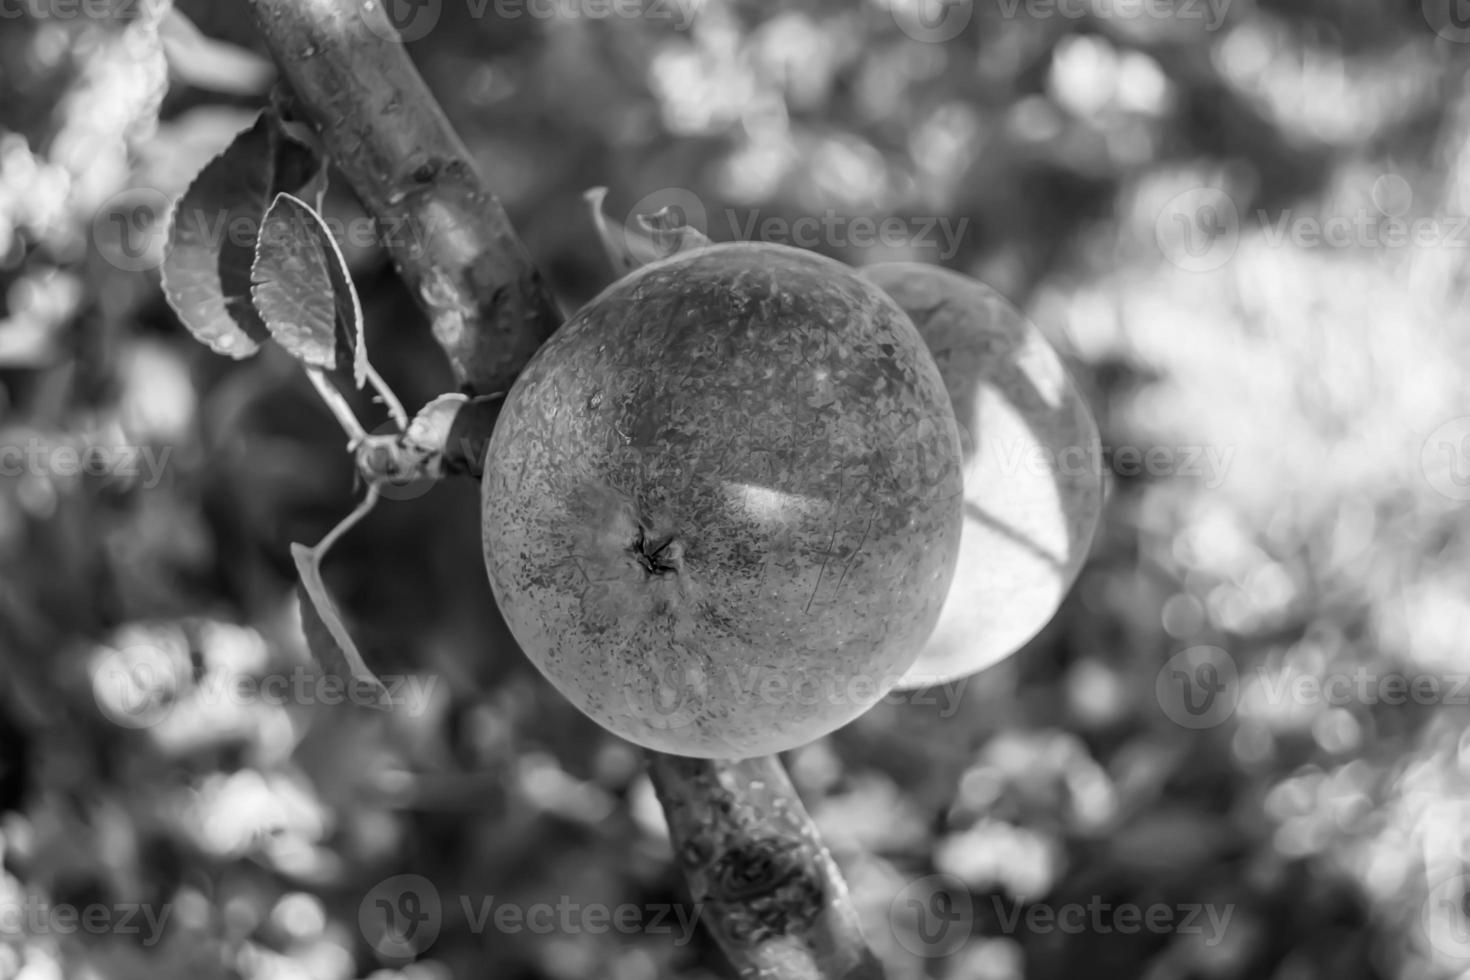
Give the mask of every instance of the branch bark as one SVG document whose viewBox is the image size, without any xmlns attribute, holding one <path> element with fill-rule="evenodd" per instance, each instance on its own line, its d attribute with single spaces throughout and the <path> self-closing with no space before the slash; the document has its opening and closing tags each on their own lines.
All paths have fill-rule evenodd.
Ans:
<svg viewBox="0 0 1470 980">
<path fill-rule="evenodd" d="M 882 968 L 867 946 L 843 878 L 776 756 L 736 761 L 696 759 L 650 753 L 650 772 L 669 826 L 676 853 L 702 918 L 744 980 L 883 980 Z"/>
<path fill-rule="evenodd" d="M 463 391 L 476 396 L 506 391 L 529 358 L 562 322 L 556 304 L 495 195 L 484 185 L 467 150 L 398 41 L 381 3 L 358 0 L 249 0 L 254 19 L 297 102 L 321 136 L 334 162 L 375 220 L 398 271 L 425 313 Z"/>
<path fill-rule="evenodd" d="M 557 306 L 495 196 L 478 176 L 469 154 L 403 49 L 379 3 L 356 0 L 249 0 L 255 20 L 295 99 L 322 139 L 335 164 L 377 221 L 398 271 L 422 306 L 463 390 L 471 396 L 505 392 L 535 351 L 562 322 Z M 882 972 L 863 937 L 844 882 L 777 757 L 732 762 L 651 755 L 650 769 L 667 817 L 673 845 L 706 923 L 742 977 L 764 980 L 881 980 Z M 465 426 L 488 433 L 494 409 Z"/>
</svg>

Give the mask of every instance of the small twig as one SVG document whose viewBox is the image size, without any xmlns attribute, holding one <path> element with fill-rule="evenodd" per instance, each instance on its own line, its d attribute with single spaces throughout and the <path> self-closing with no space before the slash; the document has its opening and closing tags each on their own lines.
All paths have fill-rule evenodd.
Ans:
<svg viewBox="0 0 1470 980">
<path fill-rule="evenodd" d="M 373 388 L 400 432 L 406 430 L 408 426 L 408 415 L 394 392 L 384 381 L 372 365 L 368 364 L 366 372 L 366 376 L 369 383 Z"/>
<path fill-rule="evenodd" d="M 349 445 L 354 447 L 361 443 L 367 434 L 343 396 L 321 369 L 306 367 L 306 373 L 323 401 L 335 416 L 349 438 Z"/>
</svg>

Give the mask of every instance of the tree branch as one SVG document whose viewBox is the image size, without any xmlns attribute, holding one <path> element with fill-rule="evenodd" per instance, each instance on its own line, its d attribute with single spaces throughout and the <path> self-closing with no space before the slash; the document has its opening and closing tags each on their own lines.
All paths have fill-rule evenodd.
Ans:
<svg viewBox="0 0 1470 980">
<path fill-rule="evenodd" d="M 540 344 L 561 324 L 559 310 L 499 203 L 478 175 L 463 145 L 394 35 L 380 4 L 352 0 L 249 0 L 257 24 L 305 116 L 316 127 L 334 163 L 379 224 L 398 271 L 423 307 L 463 389 L 474 396 L 506 391 Z M 769 980 L 881 980 L 882 972 L 863 938 L 844 882 L 776 757 L 731 762 L 680 758 L 650 753 L 652 775 L 667 816 L 673 845 L 708 926 L 743 977 Z M 480 399 L 488 411 L 461 425 L 471 412 L 460 410 L 454 431 L 488 433 L 499 399 Z M 451 434 L 446 447 L 450 470 L 463 471 L 462 441 Z"/>
<path fill-rule="evenodd" d="M 381 4 L 350 0 L 249 0 L 256 23 L 305 115 L 318 130 L 334 162 L 375 220 L 399 273 L 429 317 L 434 335 L 448 356 L 458 385 L 468 394 L 486 395 L 507 390 L 523 365 L 562 321 L 556 305 L 497 198 L 485 187 L 465 147 L 400 44 Z"/>
<path fill-rule="evenodd" d="M 706 924 L 743 980 L 882 980 L 882 968 L 868 948 L 845 883 L 776 756 L 737 761 L 696 759 L 650 753 L 650 772 L 667 820 L 676 853 Z"/>
</svg>

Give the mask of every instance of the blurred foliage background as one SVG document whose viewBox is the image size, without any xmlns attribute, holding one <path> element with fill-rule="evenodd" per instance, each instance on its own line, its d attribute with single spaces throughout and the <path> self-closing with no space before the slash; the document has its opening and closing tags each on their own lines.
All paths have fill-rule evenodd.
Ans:
<svg viewBox="0 0 1470 980">
<path fill-rule="evenodd" d="M 786 761 L 849 879 L 871 941 L 896 978 L 1448 978 L 1470 970 L 1464 893 L 1470 819 L 1464 640 L 1470 632 L 1466 467 L 1470 332 L 1465 325 L 1470 110 L 1466 50 L 1448 2 L 958 3 L 939 29 L 909 0 L 653 3 L 638 16 L 497 17 L 494 6 L 444 0 L 410 50 L 570 311 L 607 281 L 580 193 L 607 184 L 614 214 L 652 195 L 693 195 L 718 241 L 761 219 L 822 215 L 964 220 L 959 246 L 816 244 L 855 265 L 911 256 L 970 272 L 1010 296 L 1069 358 L 1112 446 L 1168 450 L 1175 465 L 1112 474 L 1105 521 L 1081 580 L 1057 619 L 1026 650 L 969 682 L 953 714 L 942 697 L 887 705 Z M 119 3 L 115 20 L 57 1 L 9 6 L 0 21 L 0 442 L 46 462 L 0 476 L 0 908 L 140 904 L 170 914 L 160 937 L 0 918 L 0 978 L 715 978 L 729 971 L 705 936 L 477 931 L 458 899 L 652 905 L 687 901 L 639 755 L 576 714 L 528 667 L 497 618 L 480 563 L 476 487 L 447 484 L 381 507 L 328 561 L 328 577 L 375 667 L 438 681 L 418 713 L 206 699 L 210 683 L 304 665 L 288 544 L 316 540 L 352 506 L 352 473 L 339 432 L 294 364 L 276 351 L 239 363 L 211 354 L 185 335 L 160 297 L 157 226 L 131 226 L 143 204 L 170 199 L 264 104 L 271 78 L 241 2 L 180 2 L 194 28 L 151 3 Z M 449 386 L 447 367 L 380 251 L 357 247 L 349 256 L 366 303 L 373 360 L 412 409 Z M 1007 929 L 1011 909 L 1091 901 L 1231 909 L 1222 934 Z M 422 874 L 443 899 L 443 928 L 415 964 L 394 963 L 359 918 L 382 881 Z M 916 958 L 889 907 L 914 878 L 953 875 L 975 911 L 949 956 Z M 149 726 L 121 724 L 98 669 L 142 648 L 176 662 L 160 713 Z M 1168 709 L 1168 662 L 1206 646 L 1228 651 L 1227 709 L 1200 727 Z M 1300 678 L 1401 676 L 1444 680 L 1436 699 L 1281 697 Z M 152 451 L 160 472 L 64 473 L 57 450 Z M 1293 230 L 1347 215 L 1357 230 L 1332 244 Z M 328 209 L 343 221 L 361 213 L 338 181 Z M 1396 218 L 1429 230 L 1409 243 L 1379 233 Z"/>
</svg>

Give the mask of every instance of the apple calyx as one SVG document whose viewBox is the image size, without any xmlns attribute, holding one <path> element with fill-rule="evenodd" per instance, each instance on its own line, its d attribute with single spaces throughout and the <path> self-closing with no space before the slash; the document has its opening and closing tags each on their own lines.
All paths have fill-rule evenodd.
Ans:
<svg viewBox="0 0 1470 980">
<path fill-rule="evenodd" d="M 682 546 L 676 536 L 670 535 L 660 538 L 652 536 L 650 530 L 639 525 L 637 538 L 630 549 L 637 561 L 650 576 L 663 575 L 680 572 L 682 565 Z"/>
</svg>

